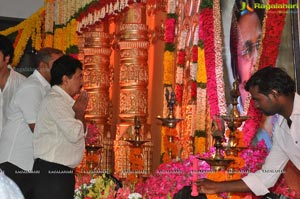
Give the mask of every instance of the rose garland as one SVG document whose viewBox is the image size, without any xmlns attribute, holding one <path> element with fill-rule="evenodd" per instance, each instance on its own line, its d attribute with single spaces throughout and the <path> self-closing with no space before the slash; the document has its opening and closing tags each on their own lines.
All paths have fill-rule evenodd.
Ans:
<svg viewBox="0 0 300 199">
<path fill-rule="evenodd" d="M 218 96 L 217 89 L 216 80 L 215 61 L 214 40 L 214 29 L 213 20 L 211 20 L 213 17 L 213 12 L 212 7 L 205 7 L 200 13 L 200 19 L 199 38 L 203 40 L 204 46 L 205 57 L 205 61 L 207 76 L 207 86 L 208 100 L 210 107 L 210 115 L 213 116 L 219 114 Z M 204 0 L 202 3 L 205 2 Z"/>
</svg>

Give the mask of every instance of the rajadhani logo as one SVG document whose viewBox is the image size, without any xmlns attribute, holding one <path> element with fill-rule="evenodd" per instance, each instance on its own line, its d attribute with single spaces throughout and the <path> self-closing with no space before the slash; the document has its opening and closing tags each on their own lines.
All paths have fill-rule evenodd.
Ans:
<svg viewBox="0 0 300 199">
<path fill-rule="evenodd" d="M 252 12 L 255 10 L 249 6 L 251 5 L 249 5 L 244 1 L 242 1 L 242 5 L 240 11 L 241 9 L 240 15 L 242 16 L 247 13 Z"/>
<path fill-rule="evenodd" d="M 267 9 L 265 10 L 273 9 L 298 9 L 298 5 L 297 3 L 293 4 L 267 4 L 258 3 L 254 3 L 254 9 Z"/>
</svg>

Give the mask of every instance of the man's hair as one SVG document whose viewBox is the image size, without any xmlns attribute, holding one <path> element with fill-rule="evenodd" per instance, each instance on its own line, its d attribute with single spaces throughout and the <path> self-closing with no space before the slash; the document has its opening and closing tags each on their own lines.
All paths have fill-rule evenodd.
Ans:
<svg viewBox="0 0 300 199">
<path fill-rule="evenodd" d="M 63 52 L 61 50 L 53 48 L 45 47 L 47 48 L 44 48 L 40 49 L 36 55 L 36 66 L 37 68 L 40 62 L 48 63 L 51 59 L 51 55 L 54 54 L 61 54 L 62 56 Z"/>
<path fill-rule="evenodd" d="M 65 75 L 69 78 L 73 78 L 72 77 L 76 72 L 77 69 L 81 69 L 82 71 L 82 63 L 78 60 L 72 57 L 67 55 L 63 55 L 63 56 L 57 59 L 53 64 L 51 71 L 51 86 L 56 85 L 61 85 L 63 76 Z"/>
<path fill-rule="evenodd" d="M 10 56 L 9 63 L 11 63 L 13 58 L 14 50 L 13 44 L 12 43 L 6 36 L 0 35 L 0 51 L 3 53 L 4 57 L 4 58 L 8 56 Z"/>
<path fill-rule="evenodd" d="M 245 90 L 248 91 L 251 87 L 258 86 L 259 92 L 265 95 L 268 95 L 273 89 L 286 96 L 288 96 L 294 93 L 295 93 L 296 88 L 295 87 L 295 82 L 283 69 L 269 66 L 259 70 L 252 75 L 245 85 Z"/>
</svg>

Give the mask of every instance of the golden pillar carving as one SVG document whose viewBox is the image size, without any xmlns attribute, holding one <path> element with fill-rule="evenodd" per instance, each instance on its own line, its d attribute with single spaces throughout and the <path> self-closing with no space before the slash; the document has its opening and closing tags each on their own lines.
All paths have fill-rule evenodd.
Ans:
<svg viewBox="0 0 300 199">
<path fill-rule="evenodd" d="M 125 139 L 134 139 L 134 119 L 137 115 L 141 123 L 140 136 L 141 134 L 141 140 L 147 140 L 148 142 L 140 146 L 142 149 L 142 155 L 144 162 L 144 168 L 141 172 L 142 176 L 146 177 L 151 171 L 152 146 L 150 129 L 148 124 L 146 124 L 148 113 L 148 61 L 148 50 L 149 46 L 148 27 L 146 24 L 146 5 L 142 3 L 136 3 L 130 5 L 128 10 L 125 14 L 123 23 L 120 26 L 119 38 L 120 60 L 120 73 L 119 77 L 120 95 L 120 99 L 119 114 L 120 122 L 117 126 L 116 138 L 114 146 L 115 148 L 115 171 L 119 176 L 124 178 L 132 172 L 129 161 L 129 143 Z"/>
<path fill-rule="evenodd" d="M 88 92 L 89 96 L 89 101 L 85 117 L 88 125 L 92 123 L 95 124 L 99 133 L 99 143 L 103 148 L 101 149 L 101 153 L 99 157 L 99 165 L 97 169 L 104 171 L 112 170 L 113 165 L 112 154 L 113 146 L 110 127 L 107 123 L 109 115 L 110 100 L 109 98 L 110 76 L 109 64 L 111 52 L 109 36 L 108 32 L 108 28 L 105 27 L 105 23 L 101 23 L 94 28 L 87 31 L 83 33 L 84 43 L 83 51 L 84 57 L 83 56 L 84 68 L 83 73 L 84 85 L 84 89 Z"/>
</svg>

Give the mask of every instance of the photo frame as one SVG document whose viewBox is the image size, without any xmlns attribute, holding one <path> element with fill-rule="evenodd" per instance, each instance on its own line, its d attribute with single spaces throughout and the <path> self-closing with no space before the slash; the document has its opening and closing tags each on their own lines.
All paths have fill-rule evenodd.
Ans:
<svg viewBox="0 0 300 199">
<path fill-rule="evenodd" d="M 300 39 L 299 41 L 300 33 L 300 14 L 299 16 L 300 10 L 300 4 L 299 0 L 292 0 L 291 3 L 299 5 L 298 6 L 298 8 L 292 11 L 294 12 L 291 15 L 291 25 L 292 41 L 293 57 L 294 75 L 295 80 L 296 84 L 296 90 L 299 94 L 300 92 L 300 56 L 299 58 L 300 52 Z"/>
</svg>

